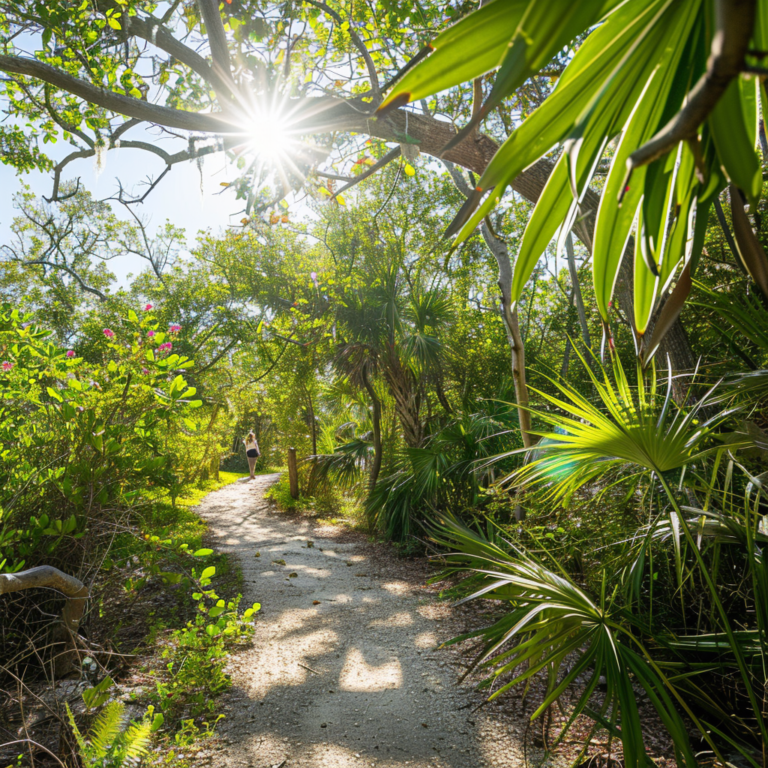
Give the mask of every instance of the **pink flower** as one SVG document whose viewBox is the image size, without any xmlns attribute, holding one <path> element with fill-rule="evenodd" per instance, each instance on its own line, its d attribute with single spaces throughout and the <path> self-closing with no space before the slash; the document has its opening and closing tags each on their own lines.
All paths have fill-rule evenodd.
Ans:
<svg viewBox="0 0 768 768">
<path fill-rule="evenodd" d="M 146 368 L 142 368 L 142 374 L 147 375 L 149 375 L 150 371 Z"/>
<path fill-rule="evenodd" d="M 103 329 L 103 331 L 104 335 L 109 339 L 114 338 L 115 334 L 114 333 L 111 329 L 107 328 Z"/>
<path fill-rule="evenodd" d="M 151 304 L 146 304 L 145 308 L 144 306 L 144 311 L 149 311 L 153 309 L 153 305 Z"/>
<path fill-rule="evenodd" d="M 155 331 L 151 330 L 147 332 L 147 337 L 151 338 L 155 336 Z"/>
<path fill-rule="evenodd" d="M 177 324 L 171 324 L 169 328 L 170 332 L 173 333 L 177 333 L 181 331 L 181 325 Z"/>
<path fill-rule="evenodd" d="M 70 349 L 66 353 L 66 357 L 69 358 L 74 358 L 76 355 L 75 351 Z"/>
<path fill-rule="evenodd" d="M 7 361 L 3 361 L 2 364 L 2 370 L 6 372 L 10 371 L 14 367 L 14 363 Z"/>
</svg>

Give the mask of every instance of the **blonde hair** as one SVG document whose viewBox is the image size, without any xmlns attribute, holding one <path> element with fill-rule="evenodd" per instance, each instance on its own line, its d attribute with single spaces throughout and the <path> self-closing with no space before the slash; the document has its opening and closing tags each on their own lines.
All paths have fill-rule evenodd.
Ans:
<svg viewBox="0 0 768 768">
<path fill-rule="evenodd" d="M 256 437 L 254 432 L 252 430 L 250 433 L 249 431 L 247 438 L 252 441 L 255 441 Z"/>
</svg>

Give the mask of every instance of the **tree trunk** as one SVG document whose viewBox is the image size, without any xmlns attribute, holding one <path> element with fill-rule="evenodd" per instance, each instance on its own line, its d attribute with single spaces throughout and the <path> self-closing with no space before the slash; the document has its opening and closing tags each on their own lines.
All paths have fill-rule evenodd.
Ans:
<svg viewBox="0 0 768 768">
<path fill-rule="evenodd" d="M 501 312 L 510 348 L 511 358 L 511 367 L 518 411 L 518 418 L 524 447 L 531 448 L 533 443 L 530 433 L 531 427 L 530 414 L 528 410 L 529 398 L 526 380 L 525 359 L 525 348 L 520 330 L 517 309 L 511 310 L 511 297 L 512 267 L 506 243 L 494 236 L 485 221 L 482 226 L 482 234 L 486 244 L 496 260 L 499 272 L 498 283 L 501 293 Z"/>
<path fill-rule="evenodd" d="M 510 349 L 511 367 L 518 411 L 518 417 L 524 446 L 528 448 L 532 446 L 530 431 L 531 426 L 530 415 L 527 409 L 529 401 L 526 379 L 524 344 L 520 330 L 517 310 L 511 311 L 511 287 L 513 270 L 506 243 L 494 234 L 485 220 L 481 227 L 484 242 L 496 260 L 499 272 L 498 283 L 501 293 L 501 313 Z M 467 198 L 471 192 L 466 180 L 450 161 L 443 160 L 444 165 L 451 175 L 459 191 Z"/>
<path fill-rule="evenodd" d="M 374 457 L 369 477 L 369 495 L 375 488 L 382 462 L 381 410 L 381 405 L 378 397 L 365 372 L 363 374 L 363 383 L 372 401 L 372 419 L 373 429 Z"/>
<path fill-rule="evenodd" d="M 591 350 L 591 339 L 578 274 L 574 253 L 572 236 L 569 232 L 565 242 L 567 258 L 573 294 L 573 301 L 576 307 L 583 341 L 587 348 Z"/>
</svg>

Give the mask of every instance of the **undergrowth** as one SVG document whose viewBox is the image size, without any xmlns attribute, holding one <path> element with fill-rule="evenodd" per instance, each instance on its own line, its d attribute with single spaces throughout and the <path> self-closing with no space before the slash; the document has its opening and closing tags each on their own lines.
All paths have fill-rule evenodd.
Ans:
<svg viewBox="0 0 768 768">
<path fill-rule="evenodd" d="M 240 574 L 226 556 L 202 545 L 207 525 L 193 509 L 207 494 L 241 478 L 240 474 L 220 472 L 220 479 L 188 487 L 174 501 L 155 493 L 136 520 L 136 529 L 117 538 L 104 568 L 121 577 L 119 592 L 105 595 L 100 612 L 124 617 L 101 628 L 105 634 L 123 640 L 117 650 L 143 658 L 143 664 L 130 666 L 117 676 L 126 681 L 132 703 L 145 707 L 153 725 L 150 744 L 144 758 L 149 764 L 183 766 L 206 738 L 214 737 L 216 724 L 223 716 L 218 710 L 218 697 L 232 685 L 224 667 L 230 652 L 249 641 L 259 604 L 240 610 Z M 93 690 L 111 696 L 112 678 L 107 676 L 84 696 L 94 698 Z M 132 690 L 131 676 L 142 676 L 152 682 Z M 108 765 L 99 761 L 87 763 L 95 766 Z"/>
<path fill-rule="evenodd" d="M 299 483 L 301 490 L 298 498 L 294 499 L 291 495 L 289 481 L 287 473 L 283 473 L 278 481 L 266 491 L 265 498 L 272 501 L 281 512 L 305 514 L 316 518 L 318 522 L 336 525 L 345 525 L 352 528 L 368 530 L 368 526 L 360 500 L 353 494 L 340 491 L 329 484 L 323 483 L 317 484 L 310 494 L 306 489 L 306 484 Z"/>
</svg>

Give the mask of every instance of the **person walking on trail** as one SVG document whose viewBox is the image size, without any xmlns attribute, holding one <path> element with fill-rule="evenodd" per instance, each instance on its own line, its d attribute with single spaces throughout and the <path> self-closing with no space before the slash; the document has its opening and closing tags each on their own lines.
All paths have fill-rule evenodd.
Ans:
<svg viewBox="0 0 768 768">
<path fill-rule="evenodd" d="M 248 460 L 250 475 L 250 480 L 255 479 L 255 464 L 260 455 L 259 447 L 256 438 L 255 433 L 251 431 L 243 441 L 246 449 L 246 456 Z"/>
</svg>

